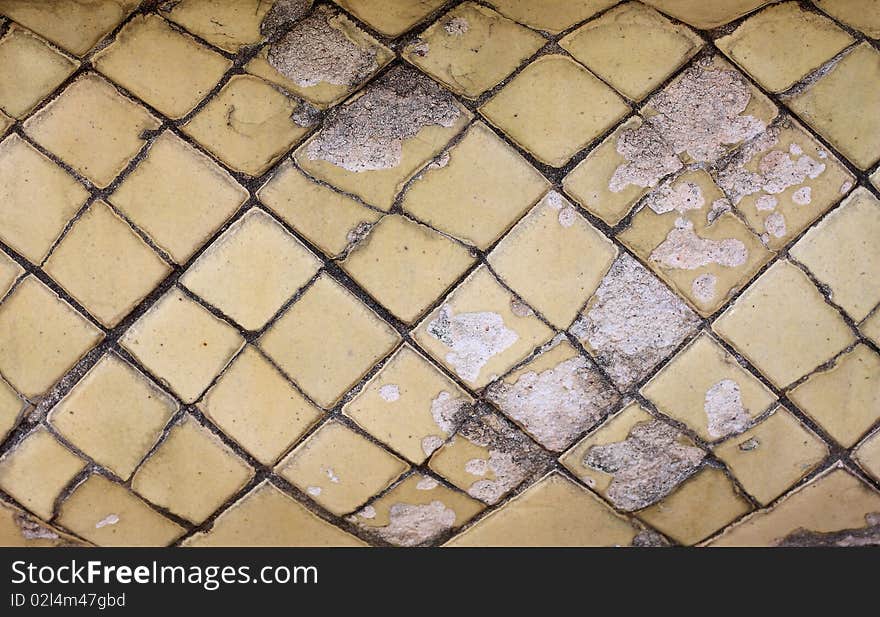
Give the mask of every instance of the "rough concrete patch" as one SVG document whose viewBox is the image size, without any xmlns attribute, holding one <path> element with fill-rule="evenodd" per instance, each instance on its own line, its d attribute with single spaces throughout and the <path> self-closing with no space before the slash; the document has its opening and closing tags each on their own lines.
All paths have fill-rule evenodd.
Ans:
<svg viewBox="0 0 880 617">
<path fill-rule="evenodd" d="M 22 536 L 25 540 L 29 540 L 48 539 L 53 540 L 59 538 L 58 534 L 33 519 L 21 513 L 15 513 L 13 516 L 15 522 L 19 528 Z"/>
<path fill-rule="evenodd" d="M 447 34 L 455 36 L 459 36 L 466 33 L 469 29 L 469 22 L 463 17 L 458 16 L 451 19 L 443 26 Z"/>
<path fill-rule="evenodd" d="M 524 373 L 512 384 L 500 382 L 489 387 L 487 398 L 494 403 L 507 415 L 522 425 L 539 443 L 554 451 L 561 451 L 571 444 L 579 435 L 593 426 L 609 413 L 620 397 L 598 372 L 591 369 L 584 358 L 576 357 L 561 362 L 553 368 L 538 373 L 531 371 Z"/>
<path fill-rule="evenodd" d="M 694 269 L 712 264 L 716 264 L 726 267 L 737 267 L 743 265 L 747 260 L 748 252 L 743 242 L 734 238 L 729 238 L 721 240 L 702 238 L 693 231 L 693 223 L 684 218 L 679 218 L 665 240 L 651 252 L 650 259 L 668 268 L 681 269 Z"/>
<path fill-rule="evenodd" d="M 617 508 L 627 511 L 638 510 L 657 502 L 674 490 L 679 484 L 696 472 L 705 455 L 704 450 L 682 443 L 682 434 L 674 428 L 660 421 L 655 420 L 637 423 L 631 430 L 626 440 L 612 444 L 591 446 L 583 460 L 585 466 L 613 475 L 613 479 L 605 494 Z"/>
<path fill-rule="evenodd" d="M 517 333 L 506 327 L 500 314 L 492 312 L 472 312 L 453 315 L 452 310 L 448 305 L 442 305 L 437 318 L 427 325 L 427 333 L 439 340 L 451 350 L 445 357 L 460 377 L 472 383 L 478 378 L 481 369 L 491 358 L 507 349 L 519 339 Z"/>
<path fill-rule="evenodd" d="M 795 204 L 802 205 L 810 205 L 812 197 L 811 191 L 811 187 L 806 186 L 800 188 L 793 192 L 792 196 L 792 200 Z"/>
<path fill-rule="evenodd" d="M 423 477 L 417 482 L 416 487 L 419 490 L 432 490 L 440 484 L 432 478 L 426 476 Z"/>
<path fill-rule="evenodd" d="M 275 0 L 262 21 L 260 29 L 263 36 L 270 37 L 282 30 L 289 25 L 303 18 L 310 11 L 312 4 L 312 0 Z"/>
<path fill-rule="evenodd" d="M 429 456 L 435 451 L 442 446 L 444 442 L 443 439 L 438 436 L 434 435 L 429 435 L 431 436 L 424 437 L 421 442 L 421 446 L 423 451 L 426 456 Z"/>
<path fill-rule="evenodd" d="M 364 94 L 352 102 L 335 108 L 327 118 L 324 127 L 308 145 L 307 154 L 311 160 L 323 160 L 353 172 L 393 168 L 401 162 L 403 141 L 415 136 L 421 129 L 433 125 L 452 127 L 461 113 L 453 96 L 427 77 L 408 67 L 400 66 L 387 73 L 364 90 Z"/>
<path fill-rule="evenodd" d="M 756 201 L 756 206 L 757 210 L 762 211 L 772 211 L 777 207 L 778 203 L 778 199 L 772 195 L 761 195 Z"/>
<path fill-rule="evenodd" d="M 708 421 L 708 434 L 714 438 L 720 438 L 744 430 L 750 422 L 750 416 L 743 406 L 739 385 L 733 380 L 725 379 L 716 383 L 706 391 L 704 408 Z"/>
<path fill-rule="evenodd" d="M 866 525 L 860 528 L 848 529 L 832 532 L 817 532 L 801 528 L 792 532 L 780 540 L 776 545 L 784 547 L 846 547 L 869 546 L 880 546 L 880 513 L 871 513 L 866 515 Z"/>
<path fill-rule="evenodd" d="M 435 423 L 443 432 L 449 435 L 453 433 L 456 427 L 471 408 L 467 400 L 459 397 L 452 397 L 447 391 L 442 391 L 432 400 L 431 407 L 431 413 Z"/>
<path fill-rule="evenodd" d="M 388 525 L 380 528 L 370 528 L 384 540 L 392 544 L 403 546 L 414 546 L 428 541 L 450 529 L 455 523 L 456 515 L 454 511 L 439 500 L 433 500 L 429 504 L 417 505 L 402 503 L 396 503 L 391 506 L 389 511 L 390 521 Z"/>
<path fill-rule="evenodd" d="M 617 140 L 616 150 L 627 162 L 617 167 L 609 181 L 609 189 L 613 192 L 621 192 L 630 184 L 644 188 L 655 186 L 662 177 L 682 169 L 683 165 L 680 159 L 655 127 L 647 121 L 637 128 L 624 131 Z"/>
<path fill-rule="evenodd" d="M 783 214 L 779 212 L 773 212 L 765 219 L 764 224 L 767 233 L 777 238 L 783 237 L 787 232 L 786 222 Z"/>
<path fill-rule="evenodd" d="M 691 289 L 693 294 L 696 299 L 702 302 L 710 302 L 715 298 L 716 294 L 717 277 L 710 273 L 704 273 L 695 278 L 692 284 Z"/>
<path fill-rule="evenodd" d="M 671 182 L 664 182 L 645 198 L 645 205 L 658 214 L 663 214 L 673 211 L 683 214 L 688 211 L 701 209 L 706 203 L 701 188 L 697 184 L 690 182 L 683 182 L 673 188 Z"/>
<path fill-rule="evenodd" d="M 378 392 L 380 397 L 387 402 L 394 402 L 399 400 L 400 396 L 399 387 L 395 384 L 387 384 L 380 387 Z"/>
<path fill-rule="evenodd" d="M 670 546 L 670 542 L 661 534 L 652 530 L 643 530 L 634 537 L 632 541 L 632 547 L 666 547 Z"/>
<path fill-rule="evenodd" d="M 733 208 L 731 203 L 725 198 L 720 198 L 713 202 L 709 211 L 707 214 L 707 224 L 712 225 L 723 213 L 731 211 Z"/>
</svg>

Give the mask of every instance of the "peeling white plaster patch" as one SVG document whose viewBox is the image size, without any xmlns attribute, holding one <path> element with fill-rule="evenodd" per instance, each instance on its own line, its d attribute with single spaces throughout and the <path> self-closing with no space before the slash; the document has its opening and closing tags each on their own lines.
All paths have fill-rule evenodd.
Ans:
<svg viewBox="0 0 880 617">
<path fill-rule="evenodd" d="M 434 479 L 426 476 L 424 476 L 417 482 L 416 486 L 417 490 L 432 490 L 438 486 L 438 482 Z"/>
<path fill-rule="evenodd" d="M 106 517 L 95 523 L 95 528 L 98 529 L 108 526 L 116 525 L 120 520 L 119 516 L 115 514 L 110 514 L 106 516 Z"/>
<path fill-rule="evenodd" d="M 575 209 L 571 206 L 567 206 L 559 211 L 558 217 L 558 221 L 561 226 L 566 228 L 571 227 L 574 223 L 576 219 L 576 213 Z"/>
<path fill-rule="evenodd" d="M 306 488 L 309 495 L 316 496 L 320 495 L 322 492 L 322 488 L 318 486 L 310 486 Z"/>
<path fill-rule="evenodd" d="M 787 231 L 785 217 L 779 212 L 774 212 L 765 219 L 764 224 L 765 230 L 774 237 L 779 238 L 784 237 Z"/>
<path fill-rule="evenodd" d="M 380 387 L 378 392 L 380 397 L 384 400 L 388 402 L 394 402 L 399 400 L 400 396 L 399 387 L 395 384 L 387 384 Z"/>
<path fill-rule="evenodd" d="M 488 460 L 476 458 L 477 459 L 472 459 L 466 462 L 464 469 L 468 473 L 475 476 L 484 476 L 488 471 Z"/>
<path fill-rule="evenodd" d="M 732 204 L 725 198 L 720 198 L 713 202 L 709 211 L 707 214 L 707 223 L 710 225 L 724 213 L 732 210 Z"/>
<path fill-rule="evenodd" d="M 549 207 L 556 210 L 560 210 L 565 205 L 565 201 L 559 192 L 555 191 L 551 191 L 547 193 L 544 199 L 544 203 Z"/>
<path fill-rule="evenodd" d="M 513 298 L 510 303 L 511 311 L 515 316 L 520 317 L 528 317 L 534 315 L 534 311 L 526 304 L 517 298 Z"/>
<path fill-rule="evenodd" d="M 418 505 L 403 503 L 394 503 L 389 510 L 390 521 L 387 526 L 375 529 L 376 533 L 386 541 L 393 544 L 404 546 L 414 546 L 428 541 L 452 528 L 455 523 L 456 515 L 454 511 L 439 500 L 434 500 L 428 504 Z"/>
<path fill-rule="evenodd" d="M 760 196 L 756 201 L 756 206 L 757 210 L 762 211 L 772 211 L 777 207 L 778 203 L 778 199 L 774 196 L 765 194 Z"/>
<path fill-rule="evenodd" d="M 440 308 L 438 316 L 427 325 L 427 332 L 452 350 L 446 354 L 445 359 L 462 379 L 473 383 L 478 379 L 481 369 L 491 358 L 507 349 L 518 340 L 518 334 L 505 326 L 502 316 L 493 312 L 472 312 L 453 315 L 452 310 L 447 304 Z"/>
<path fill-rule="evenodd" d="M 656 214 L 663 214 L 673 211 L 683 214 L 688 211 L 701 209 L 706 203 L 699 185 L 691 182 L 681 182 L 674 189 L 670 183 L 664 183 L 649 195 L 646 199 L 646 203 Z"/>
<path fill-rule="evenodd" d="M 708 434 L 714 438 L 720 438 L 744 430 L 748 425 L 751 418 L 747 411 L 743 406 L 739 385 L 733 380 L 725 379 L 718 382 L 708 389 L 705 396 L 704 409 L 708 419 Z"/>
<path fill-rule="evenodd" d="M 431 414 L 435 423 L 447 436 L 453 433 L 462 416 L 467 411 L 467 403 L 464 399 L 451 396 L 447 391 L 442 391 L 431 401 Z"/>
<path fill-rule="evenodd" d="M 19 528 L 22 537 L 26 540 L 37 540 L 41 539 L 54 540 L 59 538 L 59 535 L 50 529 L 31 519 L 19 513 L 14 513 L 14 519 Z"/>
<path fill-rule="evenodd" d="M 748 252 L 742 241 L 734 238 L 719 240 L 708 239 L 699 237 L 693 230 L 693 223 L 681 217 L 662 243 L 656 247 L 650 255 L 650 259 L 668 268 L 683 269 L 694 269 L 712 264 L 716 264 L 726 267 L 737 267 L 743 265 L 747 260 Z"/>
<path fill-rule="evenodd" d="M 799 156 L 803 154 L 803 150 L 799 144 L 795 143 L 791 143 L 789 147 L 789 153 L 795 156 Z"/>
<path fill-rule="evenodd" d="M 702 302 L 710 302 L 715 298 L 717 291 L 716 292 L 717 277 L 710 273 L 704 273 L 695 278 L 692 284 L 692 292 L 695 298 Z"/>
<path fill-rule="evenodd" d="M 451 19 L 443 26 L 448 35 L 459 36 L 466 33 L 469 29 L 469 23 L 466 18 L 458 16 Z"/>
<path fill-rule="evenodd" d="M 377 514 L 375 508 L 372 506 L 366 506 L 357 514 L 362 518 L 370 520 L 375 518 Z"/>
<path fill-rule="evenodd" d="M 851 181 L 847 181 L 842 184 L 840 188 L 840 192 L 841 194 L 845 194 L 850 191 L 853 185 Z"/>
<path fill-rule="evenodd" d="M 442 446 L 444 442 L 442 438 L 438 436 L 431 435 L 423 438 L 421 442 L 422 449 L 425 455 L 429 456 L 435 451 Z"/>
<path fill-rule="evenodd" d="M 797 189 L 792 195 L 792 200 L 795 204 L 802 205 L 810 205 L 812 198 L 811 191 L 811 187 L 807 186 Z"/>
<path fill-rule="evenodd" d="M 486 479 L 478 480 L 469 487 L 467 492 L 470 496 L 490 504 L 497 502 L 507 491 L 515 487 L 522 479 L 523 470 L 517 463 L 512 453 L 495 450 L 490 450 L 489 457 L 487 462 L 488 470 L 493 473 L 494 479 Z"/>
</svg>

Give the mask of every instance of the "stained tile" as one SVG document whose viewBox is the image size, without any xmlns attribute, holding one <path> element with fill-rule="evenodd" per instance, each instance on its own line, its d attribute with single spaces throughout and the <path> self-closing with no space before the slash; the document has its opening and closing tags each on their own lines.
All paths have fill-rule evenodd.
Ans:
<svg viewBox="0 0 880 617">
<path fill-rule="evenodd" d="M 85 546 L 83 542 L 64 532 L 45 523 L 14 506 L 0 501 L 0 547 L 50 547 Z"/>
</svg>

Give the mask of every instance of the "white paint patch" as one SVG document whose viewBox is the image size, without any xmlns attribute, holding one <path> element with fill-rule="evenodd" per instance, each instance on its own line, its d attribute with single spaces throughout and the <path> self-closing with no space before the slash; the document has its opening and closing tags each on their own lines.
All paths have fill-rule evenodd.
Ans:
<svg viewBox="0 0 880 617">
<path fill-rule="evenodd" d="M 400 396 L 399 387 L 395 384 L 387 384 L 379 387 L 379 396 L 384 400 L 388 402 L 394 402 L 399 400 Z"/>
<path fill-rule="evenodd" d="M 310 486 L 306 488 L 309 495 L 315 496 L 319 496 L 322 492 L 322 488 L 318 486 Z"/>
<path fill-rule="evenodd" d="M 803 154 L 803 149 L 797 143 L 794 143 L 790 144 L 789 149 L 790 154 L 791 154 L 795 156 L 799 156 Z"/>
<path fill-rule="evenodd" d="M 438 485 L 438 483 L 435 479 L 425 476 L 418 481 L 416 485 L 417 490 L 431 490 L 435 489 Z"/>
<path fill-rule="evenodd" d="M 811 187 L 806 186 L 796 190 L 792 195 L 792 200 L 795 204 L 802 205 L 809 205 L 811 202 Z"/>
<path fill-rule="evenodd" d="M 787 230 L 784 216 L 779 212 L 774 212 L 768 216 L 764 223 L 765 230 L 774 237 L 779 238 L 785 236 Z"/>
<path fill-rule="evenodd" d="M 480 459 L 478 458 L 467 461 L 464 468 L 466 472 L 472 475 L 482 477 L 488 472 L 488 461 L 485 459 Z"/>
<path fill-rule="evenodd" d="M 95 524 L 95 528 L 98 529 L 108 526 L 116 525 L 120 520 L 119 516 L 115 514 L 110 514 Z"/>
<path fill-rule="evenodd" d="M 716 264 L 726 267 L 735 267 L 745 264 L 749 252 L 740 240 L 733 238 L 718 240 L 707 239 L 699 237 L 693 230 L 693 223 L 685 219 L 676 220 L 676 225 L 669 233 L 666 239 L 651 253 L 650 258 L 668 268 L 681 269 L 694 269 L 712 264 Z"/>
<path fill-rule="evenodd" d="M 428 324 L 427 332 L 452 350 L 446 354 L 445 359 L 462 379 L 472 383 L 478 379 L 481 370 L 491 358 L 512 346 L 518 339 L 517 333 L 506 327 L 502 316 L 493 312 L 472 312 L 453 315 L 452 310 L 447 304 L 440 308 L 438 317 Z"/>
<path fill-rule="evenodd" d="M 692 283 L 692 292 L 695 298 L 702 302 L 710 302 L 716 297 L 716 292 L 717 277 L 710 273 L 704 273 L 694 279 Z"/>
<path fill-rule="evenodd" d="M 748 425 L 751 418 L 747 411 L 743 406 L 740 389 L 737 383 L 730 379 L 724 379 L 711 386 L 705 395 L 704 409 L 708 419 L 708 433 L 714 438 L 720 438 L 744 430 Z"/>
<path fill-rule="evenodd" d="M 560 210 L 565 204 L 565 200 L 559 192 L 555 191 L 551 191 L 546 194 L 544 200 L 545 205 L 555 210 Z"/>
<path fill-rule="evenodd" d="M 774 196 L 765 194 L 760 196 L 756 201 L 756 208 L 760 211 L 772 211 L 777 207 L 778 203 L 778 199 Z"/>
</svg>

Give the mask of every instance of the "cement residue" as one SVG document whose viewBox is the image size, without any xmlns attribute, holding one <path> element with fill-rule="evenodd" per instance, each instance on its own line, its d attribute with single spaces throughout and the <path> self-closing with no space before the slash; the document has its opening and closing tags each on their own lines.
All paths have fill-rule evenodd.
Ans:
<svg viewBox="0 0 880 617">
<path fill-rule="evenodd" d="M 274 0 L 271 8 L 262 20 L 260 29 L 263 36 L 269 37 L 279 32 L 289 25 L 305 17 L 311 8 L 312 4 L 312 0 Z"/>
<path fill-rule="evenodd" d="M 432 400 L 431 407 L 431 414 L 435 423 L 442 431 L 448 435 L 452 434 L 459 423 L 468 412 L 470 407 L 468 403 L 465 399 L 457 397 L 452 397 L 447 391 L 442 391 Z"/>
<path fill-rule="evenodd" d="M 459 376 L 470 382 L 476 381 L 482 368 L 491 358 L 507 349 L 519 339 L 517 333 L 506 327 L 500 314 L 492 312 L 471 312 L 454 315 L 449 305 L 443 305 L 440 309 L 438 316 L 427 325 L 427 332 L 450 349 L 445 358 Z"/>
<path fill-rule="evenodd" d="M 695 299 L 701 302 L 711 302 L 716 296 L 717 277 L 710 273 L 705 273 L 698 276 L 693 280 L 691 288 L 692 293 Z"/>
<path fill-rule="evenodd" d="M 456 513 L 439 500 L 433 500 L 429 504 L 415 505 L 404 503 L 396 503 L 391 506 L 389 512 L 390 521 L 387 526 L 376 528 L 367 527 L 387 542 L 401 546 L 415 546 L 429 541 L 453 527 L 456 519 Z"/>
<path fill-rule="evenodd" d="M 634 537 L 631 543 L 633 547 L 666 547 L 670 546 L 669 541 L 661 534 L 652 530 L 643 530 Z"/>
<path fill-rule="evenodd" d="M 751 417 L 743 405 L 739 386 L 734 380 L 725 379 L 716 383 L 706 391 L 704 408 L 708 421 L 708 432 L 710 436 L 717 439 L 746 429 L 750 421 Z"/>
<path fill-rule="evenodd" d="M 38 522 L 20 513 L 15 513 L 13 516 L 15 522 L 19 528 L 22 536 L 25 540 L 37 540 L 41 539 L 54 540 L 59 538 L 59 535 L 47 527 L 43 526 Z"/>
<path fill-rule="evenodd" d="M 734 238 L 716 240 L 700 237 L 693 231 L 693 223 L 681 218 L 676 221 L 675 226 L 668 234 L 666 239 L 652 251 L 650 259 L 668 268 L 679 269 L 694 269 L 713 264 L 729 267 L 739 267 L 747 261 L 748 252 L 743 242 Z"/>
<path fill-rule="evenodd" d="M 773 212 L 764 220 L 764 227 L 768 234 L 776 238 L 780 238 L 786 235 L 787 231 L 786 221 L 783 214 L 779 212 Z"/>
<path fill-rule="evenodd" d="M 469 29 L 469 22 L 463 17 L 458 16 L 451 19 L 443 26 L 447 34 L 454 36 L 460 36 L 466 33 Z"/>
<path fill-rule="evenodd" d="M 671 182 L 664 182 L 655 190 L 650 193 L 645 199 L 644 204 L 657 214 L 663 214 L 673 211 L 683 214 L 690 210 L 699 210 L 706 204 L 701 188 L 693 182 L 682 182 L 673 188 Z"/>
<path fill-rule="evenodd" d="M 643 188 L 655 186 L 662 177 L 682 169 L 683 163 L 651 122 L 644 122 L 640 127 L 622 132 L 616 144 L 617 151 L 627 162 L 617 167 L 609 182 L 609 191 L 620 192 L 630 185 L 638 186 Z"/>
<path fill-rule="evenodd" d="M 786 547 L 846 547 L 869 546 L 880 546 L 880 513 L 871 513 L 866 516 L 866 526 L 859 528 L 847 529 L 830 532 L 820 532 L 799 528 L 790 533 L 779 541 L 776 545 Z"/>
</svg>

